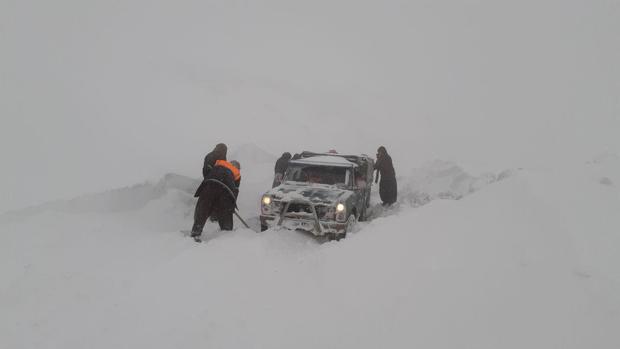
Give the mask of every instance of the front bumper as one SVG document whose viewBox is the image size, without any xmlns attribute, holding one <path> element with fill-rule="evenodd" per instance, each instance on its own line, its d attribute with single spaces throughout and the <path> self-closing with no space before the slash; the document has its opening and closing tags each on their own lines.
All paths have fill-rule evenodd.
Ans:
<svg viewBox="0 0 620 349">
<path fill-rule="evenodd" d="M 327 233 L 343 234 L 346 230 L 346 223 L 319 221 L 321 228 L 320 232 L 316 227 L 314 220 L 294 218 L 286 218 L 279 224 L 279 218 L 275 216 L 261 215 L 260 218 L 261 225 L 266 228 L 272 228 L 277 227 L 292 230 L 303 230 L 311 233 L 317 236 L 321 236 Z"/>
<path fill-rule="evenodd" d="M 261 214 L 260 217 L 261 226 L 264 228 L 283 228 L 291 230 L 301 230 L 309 232 L 317 236 L 322 236 L 329 233 L 337 234 L 345 234 L 347 225 L 346 222 L 328 221 L 319 220 L 314 204 L 306 202 L 293 201 L 285 204 L 280 213 L 270 215 L 266 214 Z M 307 215 L 298 215 L 287 212 L 289 205 L 295 203 L 300 203 L 308 205 L 312 208 L 312 213 Z"/>
</svg>

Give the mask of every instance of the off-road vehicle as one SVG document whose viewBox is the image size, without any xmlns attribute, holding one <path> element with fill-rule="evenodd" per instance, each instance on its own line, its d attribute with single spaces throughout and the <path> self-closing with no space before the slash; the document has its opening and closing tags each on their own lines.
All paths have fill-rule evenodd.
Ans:
<svg viewBox="0 0 620 349">
<path fill-rule="evenodd" d="M 357 222 L 365 220 L 370 203 L 370 197 L 374 165 L 374 161 L 366 155 L 343 155 L 335 153 L 323 153 L 303 152 L 300 159 L 290 161 L 281 185 L 276 187 L 264 194 L 261 200 L 261 231 L 273 227 L 281 227 L 292 230 L 304 230 L 331 240 L 343 238 L 354 227 Z"/>
</svg>

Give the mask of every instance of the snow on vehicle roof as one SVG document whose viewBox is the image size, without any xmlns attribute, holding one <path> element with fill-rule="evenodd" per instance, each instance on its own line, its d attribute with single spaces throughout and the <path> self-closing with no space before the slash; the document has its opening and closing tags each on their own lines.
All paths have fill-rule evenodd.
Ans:
<svg viewBox="0 0 620 349">
<path fill-rule="evenodd" d="M 314 156 L 290 161 L 292 163 L 307 164 L 316 164 L 347 167 L 356 166 L 358 165 L 352 162 L 351 162 L 344 158 L 340 156 L 334 155 L 323 155 L 319 156 Z"/>
</svg>

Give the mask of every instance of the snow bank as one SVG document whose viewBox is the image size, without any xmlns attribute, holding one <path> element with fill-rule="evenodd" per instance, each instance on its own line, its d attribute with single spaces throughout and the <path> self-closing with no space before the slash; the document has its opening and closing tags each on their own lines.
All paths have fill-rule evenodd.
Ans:
<svg viewBox="0 0 620 349">
<path fill-rule="evenodd" d="M 168 173 L 157 182 L 149 182 L 96 194 L 85 195 L 71 200 L 56 201 L 25 209 L 11 212 L 0 215 L 0 222 L 22 222 L 34 219 L 38 216 L 60 213 L 64 213 L 76 220 L 86 215 L 98 222 L 111 221 L 122 222 L 130 228 L 145 231 L 176 231 L 190 228 L 196 201 L 193 195 L 202 180 L 172 173 Z M 231 149 L 230 159 L 240 160 L 242 177 L 239 207 L 247 222 L 256 230 L 261 229 L 257 218 L 261 194 L 271 186 L 274 165 L 276 157 L 253 144 L 247 144 Z"/>
<path fill-rule="evenodd" d="M 16 218 L 24 218 L 43 213 L 47 211 L 57 211 L 71 213 L 108 213 L 134 211 L 142 208 L 154 200 L 160 199 L 170 191 L 174 190 L 189 194 L 193 194 L 201 181 L 180 175 L 171 173 L 165 175 L 162 179 L 155 183 L 145 183 L 109 191 L 102 193 L 86 195 L 70 200 L 64 200 L 52 202 L 37 206 L 21 210 L 8 213 L 0 216 L 6 219 L 11 217 Z"/>
<path fill-rule="evenodd" d="M 408 177 L 402 177 L 399 181 L 399 201 L 403 202 L 415 207 L 424 205 L 435 199 L 450 199 L 457 200 L 462 198 L 467 195 L 477 191 L 494 182 L 508 178 L 517 173 L 517 170 L 506 170 L 497 174 L 493 173 L 487 173 L 477 176 L 472 175 L 466 172 L 459 166 L 451 162 L 436 160 L 421 167 L 413 169 Z"/>
</svg>

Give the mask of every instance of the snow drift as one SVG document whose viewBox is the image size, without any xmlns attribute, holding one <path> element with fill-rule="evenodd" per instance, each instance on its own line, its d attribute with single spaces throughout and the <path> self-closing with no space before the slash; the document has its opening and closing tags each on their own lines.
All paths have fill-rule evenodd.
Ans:
<svg viewBox="0 0 620 349">
<path fill-rule="evenodd" d="M 88 211 L 46 210 L 1 222 L 0 343 L 3 347 L 126 348 L 188 348 L 196 346 L 238 348 L 375 348 L 379 347 L 468 348 L 616 348 L 620 342 L 620 262 L 617 251 L 620 241 L 620 194 L 616 183 L 620 183 L 620 161 L 605 159 L 599 162 L 558 170 L 523 169 L 498 182 L 504 175 L 474 177 L 450 164 L 437 163 L 400 180 L 410 193 L 423 193 L 432 200 L 421 208 L 406 193 L 398 211 L 362 225 L 361 230 L 342 241 L 320 244 L 306 235 L 282 230 L 258 234 L 245 228 L 222 234 L 211 225 L 206 233 L 208 243 L 197 245 L 173 228 L 191 226 L 191 181 L 170 175 L 163 195 L 125 211 Z M 163 187 L 160 182 L 144 192 L 148 198 Z M 168 224 L 169 230 L 143 223 L 147 221 Z"/>
</svg>

